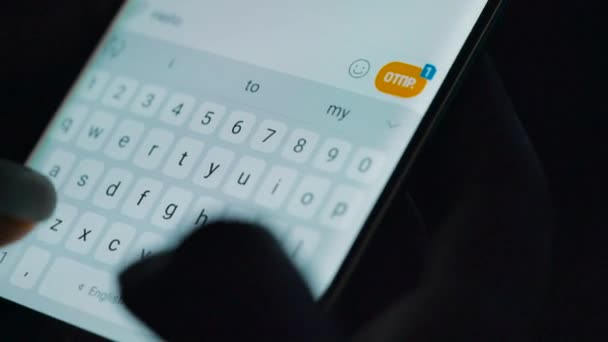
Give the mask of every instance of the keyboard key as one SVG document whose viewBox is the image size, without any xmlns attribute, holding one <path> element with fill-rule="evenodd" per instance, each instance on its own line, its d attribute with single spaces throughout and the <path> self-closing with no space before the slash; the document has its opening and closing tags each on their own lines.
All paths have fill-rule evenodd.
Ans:
<svg viewBox="0 0 608 342">
<path fill-rule="evenodd" d="M 287 130 L 286 125 L 280 122 L 272 120 L 264 120 L 261 124 L 256 132 L 253 137 L 251 143 L 251 148 L 257 151 L 268 153 L 274 152 L 281 142 L 286 134 Z"/>
<path fill-rule="evenodd" d="M 230 167 L 235 156 L 235 153 L 226 149 L 218 147 L 212 147 L 204 158 L 194 176 L 194 184 L 208 188 L 216 188 L 224 178 Z"/>
<path fill-rule="evenodd" d="M 57 150 L 52 154 L 50 158 L 46 163 L 42 173 L 46 174 L 54 185 L 57 190 L 60 187 L 75 163 L 76 157 L 72 154 L 61 150 Z"/>
<path fill-rule="evenodd" d="M 338 186 L 333 193 L 328 203 L 324 207 L 321 217 L 321 224 L 338 229 L 357 228 L 350 226 L 357 209 L 363 198 L 362 192 L 354 188 L 345 186 Z"/>
<path fill-rule="evenodd" d="M 49 261 L 51 257 L 49 251 L 33 246 L 28 249 L 17 265 L 15 270 L 11 278 L 11 283 L 16 286 L 25 289 L 29 289 L 33 288 Z"/>
<path fill-rule="evenodd" d="M 146 117 L 152 117 L 156 112 L 162 103 L 167 93 L 165 89 L 161 87 L 153 85 L 145 85 L 141 90 L 138 95 L 133 102 L 130 109 L 134 113 Z"/>
<path fill-rule="evenodd" d="M 135 165 L 148 170 L 156 169 L 160 165 L 161 160 L 168 151 L 174 139 L 174 135 L 168 131 L 157 129 L 152 129 L 147 135 L 142 144 L 135 155 L 134 161 Z"/>
<path fill-rule="evenodd" d="M 295 183 L 297 175 L 295 170 L 279 166 L 276 166 L 271 168 L 256 195 L 255 202 L 260 205 L 269 208 L 275 209 L 279 208 Z"/>
<path fill-rule="evenodd" d="M 294 162 L 303 163 L 307 161 L 316 146 L 319 139 L 319 135 L 311 131 L 300 129 L 296 129 L 290 136 L 285 145 L 282 154 L 283 158 Z"/>
<path fill-rule="evenodd" d="M 349 178 L 366 183 L 371 183 L 375 181 L 382 170 L 384 163 L 384 157 L 382 152 L 368 148 L 360 148 L 355 155 L 353 160 L 347 170 L 346 174 Z"/>
<path fill-rule="evenodd" d="M 284 240 L 289 230 L 289 225 L 284 221 L 272 218 L 266 218 L 261 221 L 261 225 L 269 231 L 275 238 L 279 242 Z"/>
<path fill-rule="evenodd" d="M 39 288 L 39 293 L 44 297 L 88 314 L 131 329 L 133 322 L 121 301 L 116 276 L 64 257 L 59 257 L 53 262 Z"/>
<path fill-rule="evenodd" d="M 193 194 L 189 191 L 175 187 L 171 187 L 165 194 L 156 209 L 152 215 L 151 223 L 156 226 L 169 230 L 176 229 L 192 200 Z"/>
<path fill-rule="evenodd" d="M 179 179 L 183 179 L 189 176 L 192 169 L 198 161 L 203 149 L 204 144 L 197 140 L 189 138 L 182 138 L 176 145 L 168 160 L 165 164 L 163 171 L 168 176 Z"/>
<path fill-rule="evenodd" d="M 211 222 L 219 220 L 223 215 L 225 204 L 219 200 L 206 196 L 204 196 L 199 198 L 185 218 L 182 224 L 188 232 L 195 228 L 203 226 Z"/>
<path fill-rule="evenodd" d="M 79 163 L 69 179 L 65 189 L 65 194 L 70 197 L 81 200 L 83 200 L 87 198 L 104 171 L 104 164 L 101 162 L 89 159 L 85 159 Z"/>
<path fill-rule="evenodd" d="M 15 243 L 13 244 L 0 246 L 0 277 L 5 280 L 5 275 L 9 270 L 13 270 L 14 265 L 22 256 L 21 252 L 25 245 L 21 243 Z"/>
<path fill-rule="evenodd" d="M 163 186 L 161 182 L 148 178 L 142 178 L 135 185 L 123 206 L 122 210 L 122 214 L 136 219 L 144 219 L 147 215 L 149 211 L 159 197 L 160 197 Z"/>
<path fill-rule="evenodd" d="M 147 257 L 151 256 L 168 248 L 168 244 L 165 238 L 158 234 L 149 232 L 145 232 L 138 238 L 132 248 L 129 252 L 127 258 L 126 257 L 127 264 L 137 262 L 142 260 Z"/>
<path fill-rule="evenodd" d="M 224 140 L 235 144 L 239 144 L 246 140 L 251 132 L 256 120 L 255 115 L 247 112 L 236 111 L 231 113 L 226 122 L 220 132 L 219 137 Z"/>
<path fill-rule="evenodd" d="M 320 241 L 320 237 L 319 233 L 311 229 L 302 227 L 295 227 L 288 235 L 285 242 L 285 250 L 288 255 L 296 265 L 301 266 L 308 262 L 316 250 Z"/>
<path fill-rule="evenodd" d="M 239 161 L 231 174 L 228 178 L 226 183 L 223 188 L 224 192 L 229 195 L 241 199 L 245 199 L 249 197 L 255 186 L 262 176 L 267 163 L 262 160 L 249 157 L 242 157 Z"/>
<path fill-rule="evenodd" d="M 93 203 L 97 206 L 106 209 L 114 209 L 120 200 L 125 196 L 130 185 L 133 179 L 133 174 L 123 169 L 113 168 L 106 175 L 104 179 L 100 184 L 93 199 Z"/>
<path fill-rule="evenodd" d="M 322 145 L 313 163 L 314 167 L 321 170 L 334 173 L 340 171 L 348 157 L 352 149 L 352 145 L 345 141 L 333 138 L 329 138 Z"/>
<path fill-rule="evenodd" d="M 305 219 L 312 217 L 316 212 L 322 202 L 328 191 L 330 184 L 328 180 L 307 175 L 299 185 L 294 193 L 292 198 L 289 203 L 287 209 L 288 213 L 297 217 Z"/>
<path fill-rule="evenodd" d="M 79 96 L 87 100 L 96 101 L 101 94 L 110 79 L 110 74 L 106 72 L 97 70 L 90 73 L 85 77 L 79 85 L 77 91 Z"/>
<path fill-rule="evenodd" d="M 193 117 L 189 127 L 195 132 L 203 134 L 211 134 L 215 131 L 225 115 L 226 110 L 225 106 L 210 102 L 204 102 L 199 108 Z"/>
<path fill-rule="evenodd" d="M 58 118 L 58 119 L 54 121 L 54 126 L 52 130 L 52 137 L 63 142 L 69 142 L 76 134 L 86 119 L 88 114 L 88 108 L 83 105 L 67 105 Z"/>
<path fill-rule="evenodd" d="M 136 232 L 135 228 L 126 224 L 120 223 L 113 223 L 105 235 L 101 240 L 99 245 L 95 253 L 95 259 L 104 263 L 111 265 L 117 264 L 121 259 L 135 236 Z"/>
<path fill-rule="evenodd" d="M 116 77 L 112 82 L 106 91 L 104 95 L 102 100 L 102 104 L 111 107 L 119 109 L 125 107 L 130 100 L 133 96 L 135 92 L 138 85 L 138 82 L 132 79 L 124 77 Z"/>
<path fill-rule="evenodd" d="M 192 96 L 184 94 L 179 93 L 171 96 L 168 101 L 163 110 L 161 111 L 160 120 L 164 122 L 172 125 L 179 126 L 183 124 L 189 117 L 193 111 L 195 106 L 195 100 Z"/>
<path fill-rule="evenodd" d="M 95 151 L 99 149 L 109 135 L 116 121 L 115 116 L 104 112 L 95 112 L 84 127 L 76 142 L 79 147 L 89 151 Z"/>
<path fill-rule="evenodd" d="M 251 209 L 234 206 L 226 210 L 224 214 L 224 219 L 239 222 L 250 223 L 254 223 L 257 215 L 256 211 Z"/>
<path fill-rule="evenodd" d="M 124 160 L 128 159 L 144 133 L 144 124 L 130 120 L 123 120 L 119 125 L 105 149 L 105 154 L 110 157 L 117 160 Z"/>
<path fill-rule="evenodd" d="M 87 212 L 81 216 L 68 238 L 65 245 L 68 250 L 83 255 L 87 254 L 92 248 L 103 232 L 104 227 L 107 221 L 105 217 L 91 212 Z"/>
<path fill-rule="evenodd" d="M 52 216 L 48 219 L 37 226 L 37 238 L 49 244 L 56 244 L 60 242 L 71 227 L 74 224 L 78 211 L 75 207 L 64 203 L 58 203 Z"/>
</svg>

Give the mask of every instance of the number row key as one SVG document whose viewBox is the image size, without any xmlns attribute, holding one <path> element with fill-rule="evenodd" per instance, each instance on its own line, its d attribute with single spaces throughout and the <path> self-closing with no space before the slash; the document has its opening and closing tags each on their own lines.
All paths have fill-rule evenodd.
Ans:
<svg viewBox="0 0 608 342">
<path fill-rule="evenodd" d="M 101 148 L 106 140 L 110 139 L 105 148 L 105 154 L 114 159 L 126 161 L 135 150 L 134 164 L 149 171 L 158 168 L 174 142 L 174 134 L 168 130 L 156 128 L 150 129 L 146 135 L 144 124 L 130 119 L 125 119 L 119 122 L 115 116 L 104 112 L 95 112 L 86 120 L 86 106 L 75 105 L 67 108 L 62 116 L 57 122 L 52 132 L 53 136 L 60 141 L 67 142 L 76 135 L 76 129 L 80 129 L 76 143 L 79 147 L 89 151 L 94 151 Z M 311 159 L 313 166 L 326 172 L 334 173 L 340 171 L 352 154 L 352 144 L 336 138 L 328 138 L 321 144 L 313 159 L 312 155 L 320 139 L 319 134 L 303 129 L 294 129 L 283 144 L 281 155 L 284 159 L 297 163 L 303 163 Z M 192 167 L 192 163 L 199 157 L 203 149 L 203 144 L 197 139 L 188 138 L 179 140 L 163 172 L 176 178 L 186 178 Z M 381 169 L 384 160 L 382 152 L 369 148 L 359 148 L 347 172 L 347 176 L 356 180 L 368 183 L 373 182 Z M 278 148 L 286 135 L 287 131 L 285 124 L 272 120 L 264 120 L 255 132 L 250 146 L 253 150 L 270 153 Z M 226 141 L 236 144 L 241 143 L 254 130 L 255 116 L 250 113 L 236 111 L 232 113 L 220 133 L 220 137 Z"/>
</svg>

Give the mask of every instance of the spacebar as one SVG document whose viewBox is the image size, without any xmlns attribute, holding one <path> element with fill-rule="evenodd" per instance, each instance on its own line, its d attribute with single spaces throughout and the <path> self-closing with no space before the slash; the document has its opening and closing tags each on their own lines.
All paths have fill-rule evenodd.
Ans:
<svg viewBox="0 0 608 342">
<path fill-rule="evenodd" d="M 119 294 L 116 277 L 106 272 L 100 271 L 70 259 L 59 257 L 53 263 L 39 288 L 39 294 L 81 311 L 127 327 L 131 327 L 132 319 L 125 309 Z"/>
</svg>

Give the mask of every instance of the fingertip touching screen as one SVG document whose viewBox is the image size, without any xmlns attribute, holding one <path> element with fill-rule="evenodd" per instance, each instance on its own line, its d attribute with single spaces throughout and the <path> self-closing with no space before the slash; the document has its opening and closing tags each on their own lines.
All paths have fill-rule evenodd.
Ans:
<svg viewBox="0 0 608 342">
<path fill-rule="evenodd" d="M 126 265 L 176 244 L 192 231 L 224 217 L 262 224 L 271 231 L 304 276 L 317 299 L 328 289 L 389 181 L 419 125 L 485 7 L 486 0 L 383 0 L 373 1 L 351 0 L 321 1 L 263 0 L 255 1 L 152 0 L 126 2 L 33 151 L 27 164 L 48 176 L 58 191 L 58 204 L 53 216 L 20 242 L 0 249 L 0 296 L 107 338 L 119 340 L 149 340 L 155 336 L 127 312 L 122 302 L 115 277 Z"/>
</svg>

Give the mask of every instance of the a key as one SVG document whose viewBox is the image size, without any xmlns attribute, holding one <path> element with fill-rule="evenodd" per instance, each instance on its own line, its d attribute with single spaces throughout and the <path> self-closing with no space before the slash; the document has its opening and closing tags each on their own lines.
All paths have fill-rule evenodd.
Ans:
<svg viewBox="0 0 608 342">
<path fill-rule="evenodd" d="M 189 127 L 193 131 L 202 134 L 211 134 L 215 131 L 225 115 L 226 110 L 225 106 L 214 103 L 208 102 L 204 102 L 199 108 L 193 117 Z"/>
<path fill-rule="evenodd" d="M 60 242 L 75 222 L 78 211 L 74 206 L 63 203 L 58 203 L 56 207 L 55 211 L 51 217 L 37 226 L 37 238 L 42 241 L 49 244 L 56 244 Z"/>
<path fill-rule="evenodd" d="M 76 160 L 76 158 L 74 154 L 61 150 L 56 150 L 51 156 L 45 164 L 44 168 L 41 170 L 51 181 L 57 190 L 61 185 L 62 185 L 68 174 L 72 168 Z"/>
<path fill-rule="evenodd" d="M 123 120 L 118 126 L 114 134 L 105 148 L 105 154 L 110 157 L 117 160 L 125 160 L 129 158 L 134 149 L 141 139 L 144 132 L 144 125 L 139 122 L 131 120 Z"/>
<path fill-rule="evenodd" d="M 169 230 L 176 229 L 192 200 L 193 196 L 192 192 L 187 190 L 175 187 L 171 187 L 165 193 L 152 215 L 151 223 L 156 226 Z"/>
<path fill-rule="evenodd" d="M 221 139 L 235 144 L 239 144 L 245 141 L 251 132 L 255 123 L 256 119 L 255 115 L 247 112 L 236 111 L 231 113 L 221 130 L 219 136 Z"/>
<path fill-rule="evenodd" d="M 63 142 L 69 142 L 76 134 L 88 116 L 88 108 L 80 104 L 75 105 L 68 105 L 54 122 L 54 126 L 52 130 L 52 137 Z"/>
<path fill-rule="evenodd" d="M 260 125 L 258 129 L 251 139 L 251 148 L 257 151 L 268 153 L 274 152 L 282 141 L 286 134 L 287 130 L 286 125 L 280 122 L 272 120 L 264 120 Z"/>
<path fill-rule="evenodd" d="M 134 186 L 126 200 L 122 208 L 122 214 L 135 219 L 144 219 L 152 207 L 161 195 L 161 191 L 163 187 L 161 182 L 148 178 L 142 178 Z"/>
<path fill-rule="evenodd" d="M 302 129 L 295 129 L 285 143 L 282 153 L 283 158 L 298 163 L 304 163 L 309 159 L 317 144 L 319 139 L 319 135 L 310 131 Z"/>
<path fill-rule="evenodd" d="M 183 179 L 189 176 L 192 169 L 199 160 L 199 158 L 203 150 L 204 144 L 198 140 L 186 137 L 179 140 L 176 145 L 165 164 L 163 169 L 163 173 L 171 177 L 179 179 Z"/>
<path fill-rule="evenodd" d="M 334 173 L 340 171 L 348 157 L 352 149 L 351 144 L 343 140 L 332 138 L 328 138 L 323 144 L 317 154 L 313 162 L 314 167 L 324 171 Z"/>
<path fill-rule="evenodd" d="M 147 117 L 152 117 L 156 112 L 165 98 L 167 92 L 164 88 L 154 85 L 145 85 L 140 91 L 139 95 L 136 97 L 131 106 L 131 111 L 136 114 Z"/>
<path fill-rule="evenodd" d="M 156 169 L 160 164 L 162 159 L 167 152 L 174 139 L 173 133 L 160 129 L 151 129 L 148 133 L 142 144 L 136 153 L 134 159 L 134 164 L 142 168 L 150 170 Z"/>
<path fill-rule="evenodd" d="M 242 157 L 239 161 L 231 174 L 228 178 L 226 183 L 223 189 L 226 194 L 241 199 L 245 199 L 249 197 L 253 190 L 253 189 L 262 176 L 267 163 L 262 160 L 250 157 Z"/>
<path fill-rule="evenodd" d="M 114 115 L 104 112 L 95 112 L 83 127 L 77 141 L 79 147 L 89 151 L 97 151 L 103 144 L 105 142 L 116 122 L 116 118 Z"/>
<path fill-rule="evenodd" d="M 98 270 L 89 266 L 64 257 L 59 257 L 53 262 L 39 288 L 39 293 L 43 296 L 57 302 L 94 316 L 125 327 L 132 328 L 133 321 L 121 301 L 119 288 L 115 276 L 106 272 Z"/>
<path fill-rule="evenodd" d="M 138 85 L 138 82 L 130 78 L 124 77 L 116 77 L 111 83 L 105 93 L 103 97 L 102 102 L 104 105 L 119 109 L 125 107 L 134 94 Z"/>
<path fill-rule="evenodd" d="M 181 126 L 190 116 L 194 109 L 195 103 L 196 101 L 193 96 L 185 94 L 178 93 L 171 96 L 162 111 L 161 110 L 160 119 L 161 121 L 175 126 Z"/>
<path fill-rule="evenodd" d="M 68 250 L 83 255 L 88 254 L 102 234 L 107 221 L 105 217 L 91 212 L 87 212 L 81 216 L 75 225 L 72 231 L 68 237 L 65 245 Z"/>
<path fill-rule="evenodd" d="M 356 153 L 346 172 L 347 177 L 365 183 L 371 183 L 375 181 L 382 170 L 384 163 L 384 154 L 380 151 L 368 148 L 360 148 Z"/>
<path fill-rule="evenodd" d="M 192 229 L 203 226 L 211 222 L 218 220 L 223 215 L 225 203 L 214 198 L 206 196 L 201 196 L 192 207 L 188 215 L 184 218 L 182 226 L 185 226 L 185 233 L 189 233 Z"/>
<path fill-rule="evenodd" d="M 121 259 L 126 252 L 136 234 L 136 229 L 129 225 L 117 222 L 112 224 L 100 242 L 95 253 L 95 259 L 104 263 L 111 265 L 116 265 Z"/>
<path fill-rule="evenodd" d="M 96 101 L 101 94 L 110 79 L 110 74 L 104 71 L 97 70 L 89 73 L 81 82 L 78 87 L 78 95 L 84 99 L 92 101 Z"/>
<path fill-rule="evenodd" d="M 259 189 L 255 198 L 255 202 L 260 205 L 268 208 L 277 209 L 284 203 L 285 199 L 294 185 L 297 177 L 297 173 L 294 169 L 278 166 L 273 166 L 267 174 L 265 179 Z"/>
<path fill-rule="evenodd" d="M 90 159 L 85 159 L 78 164 L 68 181 L 65 190 L 66 195 L 75 199 L 84 200 L 88 197 L 99 180 L 104 170 L 104 163 Z"/>
<path fill-rule="evenodd" d="M 312 217 L 314 215 L 321 204 L 328 191 L 330 184 L 328 180 L 312 176 L 306 176 L 293 193 L 292 197 L 287 206 L 287 212 L 294 216 L 305 219 Z"/>
<path fill-rule="evenodd" d="M 100 183 L 93 198 L 93 204 L 104 209 L 114 209 L 120 201 L 126 194 L 130 186 L 133 179 L 133 175 L 131 172 L 118 168 L 114 168 L 109 170 L 104 179 Z"/>
<path fill-rule="evenodd" d="M 196 172 L 195 172 L 193 181 L 197 185 L 207 188 L 216 188 L 222 182 L 230 167 L 235 156 L 235 153 L 226 149 L 218 147 L 212 147 L 207 153 Z"/>
<path fill-rule="evenodd" d="M 22 258 L 17 265 L 11 277 L 11 283 L 16 286 L 25 289 L 30 289 L 34 287 L 50 259 L 50 254 L 47 250 L 33 246 L 27 250 Z"/>
<path fill-rule="evenodd" d="M 338 229 L 357 228 L 350 226 L 356 211 L 363 198 L 362 192 L 354 188 L 346 186 L 338 186 L 334 191 L 328 203 L 325 205 L 321 215 L 321 224 Z"/>
</svg>

